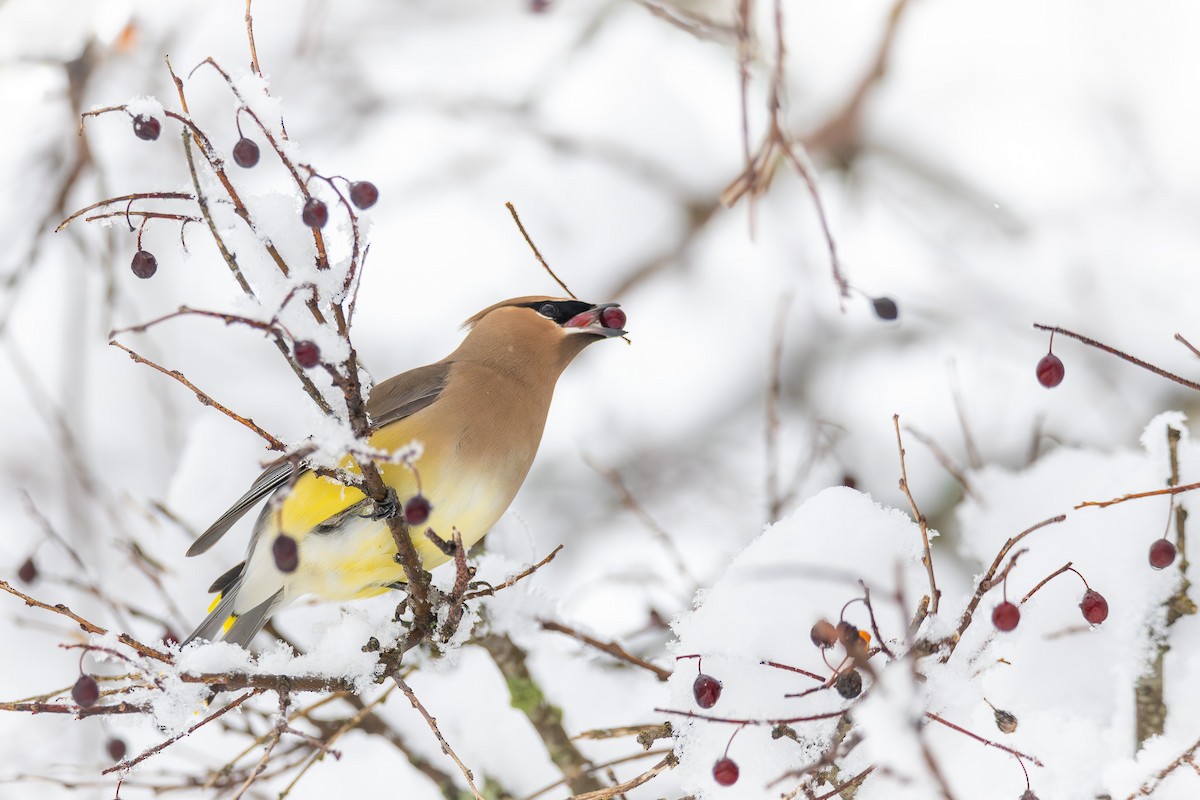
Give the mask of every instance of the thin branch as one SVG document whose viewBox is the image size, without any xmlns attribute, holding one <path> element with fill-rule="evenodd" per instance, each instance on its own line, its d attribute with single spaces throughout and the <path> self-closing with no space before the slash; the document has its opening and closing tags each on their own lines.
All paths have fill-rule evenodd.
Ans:
<svg viewBox="0 0 1200 800">
<path fill-rule="evenodd" d="M 188 736 L 195 731 L 241 705 L 248 700 L 265 692 L 267 689 L 255 689 L 239 697 L 186 730 L 150 748 L 131 760 L 123 761 L 104 770 L 100 773 L 105 775 L 115 772 L 123 772 L 165 749 L 176 742 Z"/>
<path fill-rule="evenodd" d="M 919 511 L 909 487 L 905 461 L 905 452 L 901 437 L 898 414 L 893 414 L 893 420 L 899 453 L 901 472 L 900 487 L 909 501 L 914 520 L 918 523 L 922 539 L 923 552 L 922 561 L 927 573 L 930 590 L 930 603 L 929 612 L 936 615 L 938 611 L 940 599 L 940 592 L 937 587 L 934 571 L 927 522 L 924 516 Z"/>
<path fill-rule="evenodd" d="M 443 752 L 451 758 L 459 768 L 476 800 L 486 800 L 475 786 L 472 773 L 453 750 L 440 731 L 435 720 L 429 713 L 408 684 L 398 674 L 392 676 L 393 681 L 413 706 L 421 715 L 437 739 Z"/>
<path fill-rule="evenodd" d="M 1200 384 L 1189 380 L 1151 364 L 1138 358 L 1093 339 L 1057 326 L 1048 326 L 1035 323 L 1033 327 L 1040 330 L 1051 332 L 1072 338 L 1129 362 L 1162 377 L 1197 391 L 1200 391 Z"/>
<path fill-rule="evenodd" d="M 662 760 L 649 770 L 625 782 L 604 789 L 573 795 L 569 800 L 606 800 L 620 795 L 646 783 L 659 774 L 677 765 L 678 761 L 673 753 L 668 752 Z M 643 757 L 648 754 L 636 754 L 638 758 Z"/>
<path fill-rule="evenodd" d="M 115 197 L 97 202 L 76 211 L 61 222 L 55 229 L 55 233 L 60 232 L 74 220 L 92 210 L 121 202 L 127 202 L 140 199 L 155 199 L 166 200 L 171 199 L 192 200 L 196 199 L 193 194 L 182 192 L 143 192 Z"/>
<path fill-rule="evenodd" d="M 1195 754 L 1200 748 L 1200 740 L 1198 740 L 1177 758 L 1145 782 L 1139 789 L 1128 796 L 1127 800 L 1135 800 L 1139 797 L 1149 796 L 1156 790 L 1161 781 L 1177 769 L 1184 763 L 1188 763 L 1194 765 L 1192 760 Z"/>
<path fill-rule="evenodd" d="M 255 44 L 251 11 L 251 0 L 246 0 L 245 17 L 245 22 L 251 59 L 251 69 L 257 76 L 262 77 L 262 71 L 259 62 Z"/>
<path fill-rule="evenodd" d="M 780 298 L 775 321 L 769 364 L 765 416 L 765 427 L 766 491 L 768 507 L 768 524 L 777 521 L 781 518 L 784 501 L 780 488 L 779 469 L 779 405 L 782 392 L 782 371 L 783 349 L 786 330 L 787 313 L 793 300 L 790 292 Z"/>
<path fill-rule="evenodd" d="M 1132 500 L 1158 496 L 1179 494 L 1200 488 L 1200 482 L 1166 488 L 1136 493 L 1128 494 L 1106 501 L 1084 501 L 1075 506 L 1075 510 L 1087 507 L 1097 507 L 1102 508 Z"/>
<path fill-rule="evenodd" d="M 496 585 L 470 592 L 464 596 L 464 601 L 492 595 L 517 583 L 535 572 L 552 561 L 564 546 L 560 544 L 550 553 L 540 561 L 523 570 L 516 575 Z"/>
<path fill-rule="evenodd" d="M 911 426 L 906 424 L 904 430 L 911 434 L 929 449 L 939 463 L 962 488 L 965 494 L 980 503 L 982 499 L 975 493 L 961 468 L 955 463 L 946 452 L 934 439 Z"/>
<path fill-rule="evenodd" d="M 1065 515 L 1058 515 L 1035 524 L 1010 539 L 1002 546 L 989 569 L 980 580 L 975 592 L 961 616 L 955 633 L 948 642 L 949 650 L 943 657 L 943 661 L 948 660 L 966 630 L 972 622 L 973 615 L 984 594 L 996 585 L 996 573 L 1007 554 L 1021 540 L 1035 531 L 1045 526 L 1060 523 L 1066 519 Z"/>
<path fill-rule="evenodd" d="M 563 290 L 573 299 L 578 299 L 576 296 L 556 274 L 548 264 L 541 254 L 523 225 L 515 208 L 512 202 L 506 202 L 505 204 L 525 240 L 532 250 L 537 259 L 548 273 Z"/>
<path fill-rule="evenodd" d="M 86 632 L 102 636 L 108 634 L 108 630 L 76 614 L 63 604 L 50 605 L 37 600 L 12 587 L 7 581 L 0 580 L 0 589 L 23 600 L 27 606 L 39 608 L 61 615 L 70 619 Z M 133 649 L 143 656 L 167 664 L 173 663 L 171 656 L 148 646 L 140 642 L 127 634 L 122 633 L 118 636 L 120 641 Z"/>
<path fill-rule="evenodd" d="M 1028 600 L 1039 590 L 1051 580 L 1061 574 L 1072 569 L 1072 562 L 1067 562 L 1066 564 L 1050 574 L 1031 589 L 1018 603 L 1023 604 Z"/>
<path fill-rule="evenodd" d="M 1021 759 L 1028 761 L 1037 766 L 1044 767 L 1043 762 L 1036 757 L 1016 750 L 994 741 L 985 738 L 947 720 L 940 716 L 931 712 L 925 712 L 924 716 L 930 720 L 935 721 L 971 738 L 987 746 L 999 749 Z"/>
<path fill-rule="evenodd" d="M 108 343 L 127 353 L 133 361 L 152 367 L 157 371 L 174 379 L 192 391 L 201 404 L 212 407 L 256 433 L 268 443 L 268 449 L 284 452 L 287 448 L 284 443 L 260 427 L 249 418 L 243 417 L 215 400 L 188 380 L 179 370 L 169 370 L 146 358 L 120 343 L 114 340 Z"/>
<path fill-rule="evenodd" d="M 543 630 L 561 633 L 569 636 L 607 654 L 652 673 L 661 681 L 667 681 L 672 674 L 671 670 L 661 667 L 632 654 L 616 642 L 604 642 L 563 624 L 544 619 L 538 621 Z"/>
</svg>

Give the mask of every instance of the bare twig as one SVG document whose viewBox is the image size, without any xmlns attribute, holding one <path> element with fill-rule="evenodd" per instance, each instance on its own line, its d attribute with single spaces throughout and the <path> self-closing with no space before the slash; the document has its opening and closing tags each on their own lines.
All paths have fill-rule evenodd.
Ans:
<svg viewBox="0 0 1200 800">
<path fill-rule="evenodd" d="M 440 744 L 443 752 L 451 758 L 459 768 L 476 800 L 486 800 L 475 786 L 472 772 L 461 760 L 451 747 L 442 734 L 433 716 L 429 713 L 403 678 L 396 674 L 391 677 L 396 685 L 416 710 L 420 713 Z"/>
<path fill-rule="evenodd" d="M 540 561 L 523 570 L 516 575 L 494 586 L 469 592 L 464 597 L 465 601 L 485 596 L 490 596 L 521 581 L 552 561 L 564 546 L 560 544 L 550 553 Z"/>
<path fill-rule="evenodd" d="M 39 608 L 55 613 L 68 618 L 78 624 L 80 628 L 86 632 L 103 636 L 107 634 L 108 630 L 80 616 L 72 611 L 64 604 L 49 605 L 33 598 L 14 588 L 6 581 L 0 580 L 0 589 L 23 600 L 27 606 Z M 161 652 L 140 642 L 127 634 L 122 633 L 118 636 L 120 641 L 133 649 L 143 656 L 167 664 L 174 663 L 169 654 Z"/>
<path fill-rule="evenodd" d="M 146 192 L 125 195 L 111 198 L 94 203 L 76 211 L 62 221 L 55 229 L 56 234 L 65 228 L 74 220 L 92 210 L 119 203 L 142 199 L 170 200 L 171 199 L 192 200 L 196 199 L 192 194 L 181 192 Z"/>
<path fill-rule="evenodd" d="M 569 800 L 606 800 L 620 795 L 646 783 L 659 774 L 674 767 L 678 762 L 673 752 L 667 752 L 663 759 L 649 770 L 625 782 L 604 789 L 573 795 Z M 634 757 L 644 757 L 650 754 L 638 754 Z"/>
<path fill-rule="evenodd" d="M 1200 748 L 1200 740 L 1198 740 L 1184 751 L 1173 761 L 1145 782 L 1139 789 L 1128 796 L 1127 800 L 1135 800 L 1139 797 L 1150 796 L 1157 788 L 1161 781 L 1185 763 L 1192 764 L 1194 769 L 1193 757 Z"/>
<path fill-rule="evenodd" d="M 972 622 L 973 615 L 984 594 L 997 584 L 996 573 L 1007 554 L 1021 540 L 1035 531 L 1045 526 L 1060 523 L 1066 519 L 1065 515 L 1058 515 L 1035 524 L 1008 540 L 1001 548 L 988 570 L 980 580 L 975 592 L 961 616 L 955 633 L 948 642 L 948 652 L 943 656 L 943 660 L 947 660 L 954 650 L 963 634 Z"/>
<path fill-rule="evenodd" d="M 248 40 L 248 44 L 251 57 L 251 68 L 254 73 L 262 78 L 262 71 L 259 62 L 254 39 L 251 9 L 251 0 L 246 0 L 245 15 L 245 22 Z"/>
<path fill-rule="evenodd" d="M 766 490 L 768 509 L 768 523 L 778 521 L 782 514 L 784 500 L 781 492 L 779 474 L 779 404 L 782 391 L 782 369 L 783 347 L 786 330 L 787 314 L 792 301 L 791 294 L 787 293 L 779 300 L 773 335 L 768 374 L 768 383 L 766 396 L 765 425 Z"/>
<path fill-rule="evenodd" d="M 961 468 L 954 462 L 946 452 L 934 439 L 911 426 L 907 424 L 904 429 L 911 434 L 931 451 L 935 458 L 952 478 L 961 486 L 965 494 L 980 503 L 980 497 L 975 493 Z"/>
<path fill-rule="evenodd" d="M 967 736 L 987 746 L 999 749 L 1012 755 L 1019 759 L 1026 760 L 1039 767 L 1045 766 L 1037 757 L 1021 752 L 994 741 L 985 738 L 949 721 L 938 715 L 931 712 L 924 712 L 926 718 L 939 723 Z"/>
<path fill-rule="evenodd" d="M 1167 495 L 1174 495 L 1200 489 L 1200 483 L 1193 483 L 1137 493 L 1128 494 L 1106 501 L 1084 501 L 1076 505 L 1075 508 L 1094 507 L 1102 508 L 1132 500 Z"/>
<path fill-rule="evenodd" d="M 253 431 L 267 442 L 268 449 L 279 451 L 283 451 L 287 449 L 284 443 L 260 427 L 249 418 L 243 417 L 215 400 L 192 383 L 179 370 L 169 370 L 146 358 L 120 343 L 114 340 L 108 343 L 125 352 L 136 362 L 149 366 L 157 371 L 174 379 L 192 391 L 201 404 L 212 407 L 239 423 Z"/>
<path fill-rule="evenodd" d="M 672 675 L 672 671 L 654 664 L 630 653 L 617 642 L 604 642 L 558 622 L 543 619 L 538 621 L 542 629 L 565 634 L 618 659 L 653 673 L 661 681 L 666 681 Z"/>
<path fill-rule="evenodd" d="M 525 240 L 530 247 L 537 259 L 547 272 L 572 300 L 578 298 L 556 274 L 543 257 L 523 225 L 515 208 L 512 202 L 506 202 L 505 204 Z"/>
<path fill-rule="evenodd" d="M 1072 562 L 1067 562 L 1066 564 L 1053 572 L 1033 587 L 1018 603 L 1023 604 L 1028 600 L 1039 590 L 1051 580 L 1061 574 L 1072 569 Z M 1016 557 L 1014 554 L 1014 562 Z"/>
<path fill-rule="evenodd" d="M 934 571 L 927 522 L 924 515 L 920 513 L 911 492 L 907 476 L 905 460 L 905 452 L 901 437 L 899 423 L 899 414 L 894 414 L 893 419 L 899 453 L 901 472 L 900 487 L 909 501 L 914 520 L 918 523 L 922 539 L 923 552 L 922 561 L 927 573 L 930 590 L 929 594 L 930 600 L 929 613 L 937 615 L 940 599 L 940 592 L 937 587 Z"/>
</svg>

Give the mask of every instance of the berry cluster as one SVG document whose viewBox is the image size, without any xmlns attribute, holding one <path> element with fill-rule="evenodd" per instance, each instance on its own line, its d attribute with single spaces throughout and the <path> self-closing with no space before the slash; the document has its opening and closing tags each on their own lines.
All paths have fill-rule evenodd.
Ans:
<svg viewBox="0 0 1200 800">
<path fill-rule="evenodd" d="M 1021 600 L 1022 604 L 1053 578 L 1067 571 L 1075 573 L 1084 584 L 1085 591 L 1079 604 L 1080 611 L 1087 622 L 1092 625 L 1099 625 L 1107 619 L 1109 611 L 1108 602 L 1101 593 L 1090 587 L 1082 574 L 1069 563 L 1042 581 Z M 996 629 L 1003 632 L 1010 632 L 1018 626 L 1021 618 L 1020 607 L 1007 599 L 1007 575 L 1004 582 L 1004 600 L 993 608 L 992 621 Z"/>
</svg>

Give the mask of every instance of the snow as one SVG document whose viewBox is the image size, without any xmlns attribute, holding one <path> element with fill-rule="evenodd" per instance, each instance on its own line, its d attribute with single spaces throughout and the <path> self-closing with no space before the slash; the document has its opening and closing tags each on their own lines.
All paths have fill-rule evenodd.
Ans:
<svg viewBox="0 0 1200 800">
<path fill-rule="evenodd" d="M 865 104 L 860 152 L 847 168 L 812 153 L 838 253 L 856 290 L 897 300 L 900 320 L 883 325 L 859 292 L 840 307 L 811 200 L 798 178 L 781 168 L 756 208 L 718 209 L 690 240 L 687 226 L 743 168 L 738 70 L 732 39 L 702 40 L 631 3 L 578 0 L 532 14 L 526 2 L 253 4 L 262 77 L 249 72 L 241 9 L 208 4 L 13 0 L 0 6 L 0 231 L 0 456 L 7 543 L 1 576 L 47 603 L 61 602 L 114 632 L 91 638 L 66 619 L 5 599 L 0 612 L 9 658 L 0 663 L 0 701 L 70 689 L 84 644 L 124 653 L 159 683 L 123 698 L 152 704 L 151 714 L 90 718 L 0 713 L 5 798 L 68 798 L 115 790 L 103 743 L 120 734 L 135 755 L 211 714 L 207 688 L 180 680 L 186 670 L 348 678 L 367 703 L 381 696 L 367 639 L 396 640 L 394 594 L 339 606 L 296 603 L 275 620 L 298 650 L 261 639 L 256 656 L 220 643 L 174 648 L 175 665 L 148 663 L 115 638 L 119 630 L 154 644 L 202 619 L 211 579 L 244 556 L 248 522 L 196 560 L 182 553 L 274 457 L 253 434 L 108 345 L 108 332 L 190 306 L 278 322 L 337 361 L 345 345 L 313 320 L 297 287 L 340 298 L 352 243 L 347 212 L 320 178 L 307 187 L 329 204 L 328 271 L 317 270 L 298 186 L 244 112 L 240 126 L 263 150 L 254 170 L 232 163 L 239 102 L 203 59 L 214 56 L 242 94 L 292 159 L 380 186 L 381 201 L 358 219 L 370 251 L 353 313 L 364 385 L 443 357 L 461 340 L 460 321 L 502 297 L 554 292 L 502 206 L 512 199 L 544 256 L 583 299 L 623 304 L 633 343 L 590 347 L 561 379 L 538 459 L 512 509 L 471 557 L 479 580 L 497 585 L 564 544 L 554 561 L 497 596 L 475 600 L 452 642 L 408 657 L 409 681 L 476 778 L 525 798 L 562 777 L 498 670 L 470 635 L 503 632 L 528 652 L 528 666 L 568 733 L 672 720 L 679 763 L 627 797 L 779 798 L 828 747 L 837 719 L 791 723 L 798 740 L 772 737 L 768 720 L 848 710 L 862 742 L 837 761 L 841 780 L 878 764 L 856 798 L 939 797 L 926 748 L 957 798 L 1017 800 L 1026 784 L 1015 757 L 928 718 L 929 713 L 1044 762 L 1028 769 L 1038 797 L 1129 797 L 1200 739 L 1200 632 L 1192 615 L 1168 625 L 1164 605 L 1185 576 L 1147 565 L 1149 543 L 1174 530 L 1163 495 L 1100 508 L 1077 505 L 1164 487 L 1171 469 L 1166 427 L 1179 428 L 1179 482 L 1200 482 L 1192 391 L 1060 335 L 1053 348 L 1067 366 L 1063 385 L 1046 392 L 1032 375 L 1049 342 L 1031 323 L 1060 324 L 1189 378 L 1196 359 L 1173 335 L 1195 342 L 1197 120 L 1195 6 L 926 0 L 905 11 L 887 73 Z M 345 422 L 321 416 L 261 331 L 186 317 L 119 338 L 293 446 L 315 442 L 319 462 L 333 465 L 353 442 Z M 194 189 L 167 109 L 183 113 L 162 60 L 166 53 L 256 227 L 244 224 L 207 168 L 198 171 L 215 223 L 258 297 L 239 291 L 203 223 L 187 225 L 155 219 L 142 232 L 160 272 L 143 282 L 127 269 L 135 242 L 121 219 L 48 233 L 71 212 L 109 196 Z M 803 136 L 839 110 L 874 54 L 890 2 L 785 4 L 788 129 Z M 202 780 L 269 731 L 278 705 L 269 693 L 147 760 L 120 790 L 137 800 L 166 775 Z M 900 476 L 892 414 L 901 415 L 910 490 L 929 522 L 941 607 L 913 636 L 932 643 L 956 636 L 960 615 L 1001 546 L 1033 524 L 1066 515 L 1024 538 L 1006 586 L 989 590 L 950 658 L 911 658 L 907 624 L 930 585 Z M 353 732 L 303 778 L 293 797 L 371 793 L 384 773 L 415 800 L 444 795 L 383 737 Z M 897 659 L 873 655 L 857 701 L 828 690 L 790 699 L 818 682 L 767 660 L 830 677 L 841 646 L 822 657 L 808 630 L 821 617 L 871 630 L 859 580 L 868 585 L 880 632 Z M 764 406 L 778 299 L 791 295 L 783 346 L 777 474 L 791 496 L 778 520 L 767 518 Z M 1068 571 L 1025 602 L 1016 631 L 996 633 L 989 616 L 1005 592 L 1014 602 L 1068 560 L 1110 603 L 1110 618 L 1092 628 L 1078 612 L 1084 583 Z M 1165 731 L 1136 748 L 1134 684 L 1164 644 Z M 395 693 L 375 710 L 415 755 L 457 775 L 423 720 Z M 89 162 L 57 201 L 79 153 L 78 113 L 123 103 L 164 123 L 158 142 L 136 140 L 123 113 L 88 118 Z M 752 145 L 762 132 L 772 38 L 770 4 L 760 4 L 749 100 Z M 551 619 L 676 672 L 667 683 L 542 625 Z M 594 764 L 641 753 L 630 737 L 575 742 Z M 1196 797 L 1200 783 L 1186 763 L 1155 786 L 1154 800 Z M 697 709 L 690 688 L 700 667 L 724 684 L 715 708 Z M 730 23 L 733 3 L 679 0 L 671 8 Z M 715 787 L 711 767 L 727 748 L 742 770 L 736 787 Z M 906 426 L 937 441 L 969 483 L 967 492 Z M 132 664 L 95 650 L 81 666 L 111 678 Z M 989 702 L 1020 719 L 1015 734 L 998 731 Z M 31 554 L 43 577 L 26 587 L 13 576 Z M 640 774 L 662 755 L 616 765 L 619 780 Z M 309 374 L 335 408 L 341 392 L 317 369 Z M 619 473 L 635 506 L 588 463 Z M 312 712 L 326 721 L 354 713 L 334 702 Z M 252 789 L 273 797 L 292 778 L 283 775 Z M 89 70 L 66 71 L 90 40 Z M 264 247 L 269 242 L 293 269 L 284 277 Z M 165 202 L 155 209 L 197 213 L 193 203 Z"/>
</svg>

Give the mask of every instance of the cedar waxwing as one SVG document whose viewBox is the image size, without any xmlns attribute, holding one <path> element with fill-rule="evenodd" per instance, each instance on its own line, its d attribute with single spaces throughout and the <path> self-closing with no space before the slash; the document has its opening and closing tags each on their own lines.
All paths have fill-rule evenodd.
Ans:
<svg viewBox="0 0 1200 800">
<path fill-rule="evenodd" d="M 420 493 L 429 503 L 428 519 L 413 526 L 414 542 L 425 570 L 448 561 L 448 556 L 418 532 L 430 527 L 445 540 L 457 529 L 467 548 L 482 538 L 507 509 L 527 475 L 539 445 L 557 379 L 563 370 L 590 343 L 623 334 L 625 317 L 616 304 L 597 305 L 552 297 L 519 297 L 486 308 L 464 323 L 470 332 L 456 350 L 441 361 L 400 374 L 373 387 L 366 405 L 372 428 L 369 446 L 392 454 L 418 441 L 423 451 L 414 464 L 380 463 L 381 473 L 402 506 Z M 277 609 L 305 594 L 333 601 L 374 596 L 403 584 L 405 578 L 388 525 L 362 493 L 306 470 L 298 475 L 286 459 L 267 468 L 246 493 L 189 548 L 188 557 L 205 552 L 250 508 L 270 496 L 255 524 L 245 561 L 218 578 L 209 590 L 219 593 L 208 616 L 185 641 L 218 637 L 245 647 Z M 294 552 L 287 541 L 285 558 L 277 558 L 282 534 L 295 542 Z"/>
</svg>

